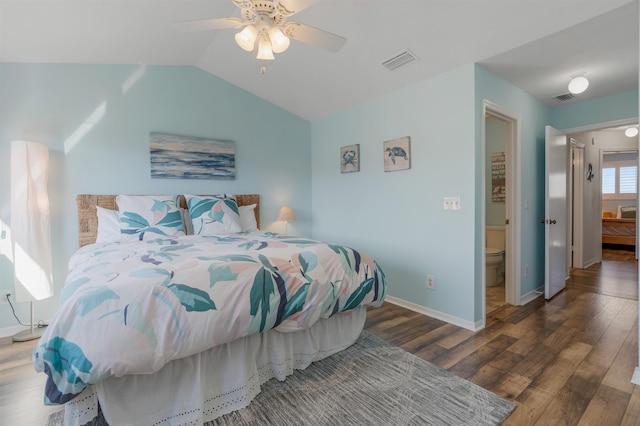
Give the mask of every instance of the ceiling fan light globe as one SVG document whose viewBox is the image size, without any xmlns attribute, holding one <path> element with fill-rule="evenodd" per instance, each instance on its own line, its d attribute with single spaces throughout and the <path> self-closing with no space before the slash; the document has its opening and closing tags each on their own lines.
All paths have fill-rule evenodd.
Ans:
<svg viewBox="0 0 640 426">
<path fill-rule="evenodd" d="M 269 40 L 262 36 L 259 41 L 258 48 L 258 52 L 256 58 L 260 60 L 274 60 L 275 58 L 273 54 L 271 43 Z"/>
<path fill-rule="evenodd" d="M 573 94 L 579 94 L 584 92 L 589 86 L 589 82 L 587 78 L 583 76 L 574 77 L 570 82 L 568 86 L 568 90 Z"/>
<path fill-rule="evenodd" d="M 250 24 L 245 27 L 242 31 L 238 32 L 235 36 L 236 43 L 243 49 L 247 51 L 253 51 L 255 46 L 255 42 L 257 37 L 258 32 L 255 26 Z"/>
<path fill-rule="evenodd" d="M 279 28 L 274 26 L 270 28 L 268 32 L 272 50 L 275 53 L 281 53 L 287 50 L 290 44 L 290 39 L 284 35 L 284 34 Z"/>
</svg>

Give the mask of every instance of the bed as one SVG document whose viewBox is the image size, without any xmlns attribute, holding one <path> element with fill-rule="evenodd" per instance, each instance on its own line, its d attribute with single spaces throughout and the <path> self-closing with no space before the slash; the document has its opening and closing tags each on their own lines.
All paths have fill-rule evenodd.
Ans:
<svg viewBox="0 0 640 426">
<path fill-rule="evenodd" d="M 609 244 L 614 244 L 636 246 L 636 218 L 602 218 L 602 243 Z"/>
<path fill-rule="evenodd" d="M 70 259 L 68 276 L 60 297 L 60 307 L 32 354 L 35 370 L 46 373 L 45 404 L 65 404 L 65 424 L 82 425 L 99 415 L 99 408 L 108 424 L 188 425 L 202 423 L 247 406 L 260 391 L 260 385 L 273 377 L 282 380 L 292 373 L 354 344 L 363 329 L 367 306 L 381 306 L 386 293 L 384 274 L 372 258 L 354 249 L 298 237 L 260 232 L 259 195 L 188 196 L 158 198 L 154 196 L 117 196 L 78 195 L 79 249 Z M 96 230 L 118 216 L 122 240 L 104 239 L 105 231 Z M 195 235 L 182 235 L 188 221 Z M 245 217 L 226 221 L 238 212 Z M 142 200 L 146 207 L 137 209 Z"/>
</svg>

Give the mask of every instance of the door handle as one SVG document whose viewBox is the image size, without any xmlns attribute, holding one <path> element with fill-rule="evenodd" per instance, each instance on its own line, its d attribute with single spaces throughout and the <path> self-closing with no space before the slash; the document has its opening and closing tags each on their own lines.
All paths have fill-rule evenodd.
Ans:
<svg viewBox="0 0 640 426">
<path fill-rule="evenodd" d="M 550 224 L 556 224 L 557 223 L 556 220 L 550 220 Z"/>
<path fill-rule="evenodd" d="M 540 223 L 543 224 L 545 224 L 545 219 L 540 219 Z"/>
<path fill-rule="evenodd" d="M 540 223 L 543 224 L 547 223 L 548 224 L 555 224 L 558 222 L 555 220 L 550 220 L 540 219 Z"/>
</svg>

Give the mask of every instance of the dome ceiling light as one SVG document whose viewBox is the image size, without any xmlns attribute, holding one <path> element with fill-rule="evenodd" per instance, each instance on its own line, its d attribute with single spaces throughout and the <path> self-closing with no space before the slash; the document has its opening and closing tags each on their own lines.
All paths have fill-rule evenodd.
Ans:
<svg viewBox="0 0 640 426">
<path fill-rule="evenodd" d="M 589 80 L 583 75 L 574 76 L 570 81 L 568 85 L 568 89 L 570 93 L 575 94 L 579 94 L 585 92 L 589 85 Z"/>
</svg>

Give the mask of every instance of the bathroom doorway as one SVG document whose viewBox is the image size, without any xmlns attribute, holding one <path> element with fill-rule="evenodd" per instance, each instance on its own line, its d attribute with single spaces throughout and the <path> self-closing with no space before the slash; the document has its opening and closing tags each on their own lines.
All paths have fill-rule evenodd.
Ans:
<svg viewBox="0 0 640 426">
<path fill-rule="evenodd" d="M 484 317 L 508 304 L 521 305 L 520 298 L 519 255 L 519 199 L 519 159 L 520 117 L 501 107 L 485 100 L 484 105 L 483 137 L 484 177 L 484 269 L 483 291 L 484 299 Z"/>
</svg>

